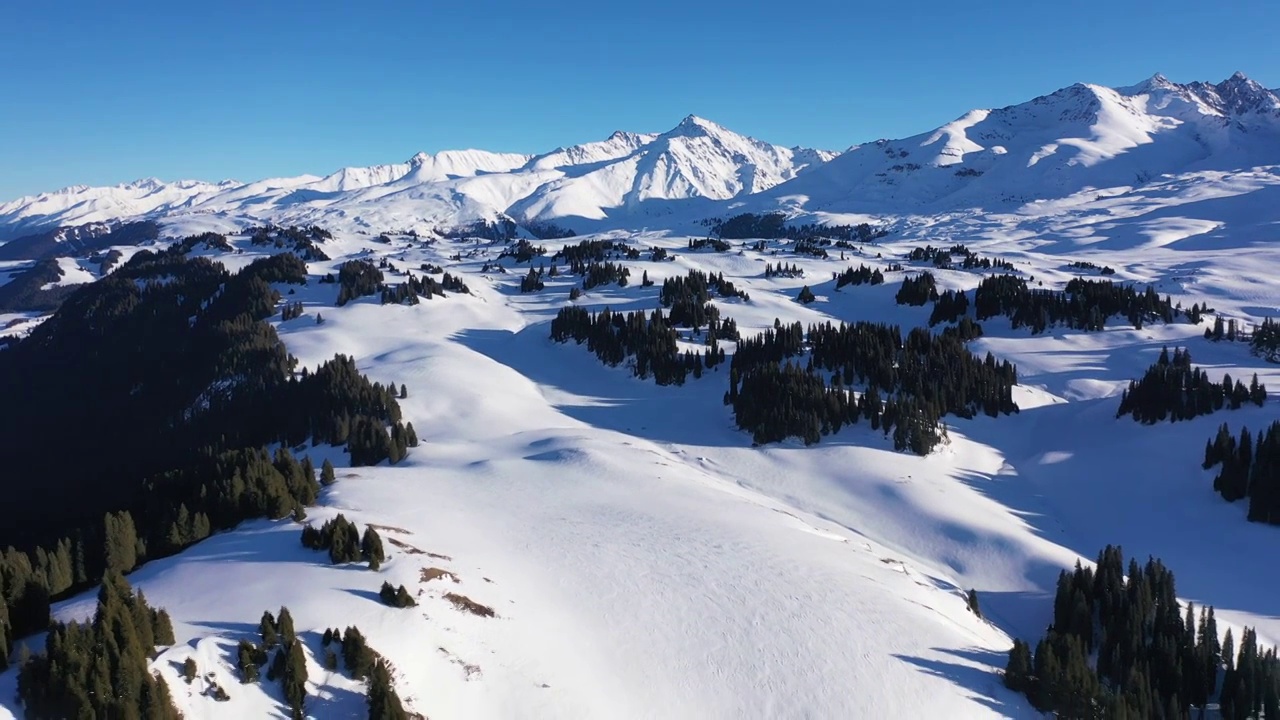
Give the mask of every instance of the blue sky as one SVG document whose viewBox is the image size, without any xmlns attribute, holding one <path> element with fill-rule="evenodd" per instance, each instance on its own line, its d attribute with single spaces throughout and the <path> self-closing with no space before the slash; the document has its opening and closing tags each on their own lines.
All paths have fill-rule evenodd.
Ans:
<svg viewBox="0 0 1280 720">
<path fill-rule="evenodd" d="M 902 137 L 932 128 L 972 108 L 1007 106 L 1079 81 L 1113 85 L 1132 84 L 1158 71 L 1177 81 L 1220 80 L 1239 69 L 1271 88 L 1280 86 L 1280 54 L 1274 51 L 1280 3 L 1245 0 L 1230 2 L 954 2 L 858 3 L 805 0 L 760 4 L 709 0 L 614 3 L 570 0 L 541 3 L 475 0 L 350 3 L 330 0 L 202 3 L 65 1 L 0 3 L 0 200 L 74 184 L 112 184 L 142 177 L 249 180 L 405 160 L 415 152 L 467 147 L 528 153 L 605 137 L 616 129 L 663 132 L 691 112 L 769 142 L 837 149 L 881 137 Z"/>
</svg>

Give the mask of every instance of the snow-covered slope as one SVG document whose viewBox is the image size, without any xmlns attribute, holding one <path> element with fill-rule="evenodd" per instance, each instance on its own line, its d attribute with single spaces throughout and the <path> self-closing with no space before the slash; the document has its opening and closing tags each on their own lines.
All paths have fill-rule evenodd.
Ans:
<svg viewBox="0 0 1280 720">
<path fill-rule="evenodd" d="M 1159 75 L 1132 87 L 1114 89 L 1080 83 L 1021 104 L 994 110 L 974 110 L 934 131 L 901 140 L 884 140 L 856 147 L 816 171 L 767 192 L 770 202 L 803 210 L 927 212 L 969 207 L 1004 207 L 1037 199 L 1061 197 L 1090 187 L 1138 186 L 1166 174 L 1205 170 L 1231 170 L 1280 163 L 1280 97 L 1239 73 L 1221 83 L 1176 84 Z"/>
<path fill-rule="evenodd" d="M 18 199 L 0 207 L 0 240 L 44 227 L 151 215 L 185 230 L 216 217 L 281 223 L 315 223 L 374 232 L 414 229 L 424 231 L 508 215 L 522 221 L 549 221 L 595 227 L 608 218 L 635 217 L 649 213 L 647 204 L 686 200 L 726 200 L 759 192 L 796 177 L 830 159 L 835 153 L 801 148 L 782 148 L 736 134 L 704 119 L 691 116 L 663 135 L 616 132 L 606 140 L 567 147 L 536 156 L 468 150 L 416 155 L 405 163 L 340 170 L 326 177 L 306 176 L 217 185 L 147 181 L 114 188 L 75 187 L 44 195 Z"/>
<path fill-rule="evenodd" d="M 231 180 L 215 183 L 186 180 L 168 183 L 152 178 L 110 187 L 71 186 L 60 190 L 17 199 L 0 205 L 0 241 L 60 226 L 74 226 L 130 218 L 173 209 L 198 196 L 219 193 L 240 187 L 240 183 Z"/>
<path fill-rule="evenodd" d="M 1050 621 L 1057 573 L 1111 543 L 1134 557 L 1159 556 L 1175 571 L 1183 599 L 1216 606 L 1221 627 L 1255 626 L 1264 645 L 1280 642 L 1275 580 L 1257 570 L 1258 550 L 1277 542 L 1277 528 L 1245 522 L 1243 505 L 1223 502 L 1201 464 L 1204 444 L 1221 422 L 1258 429 L 1280 417 L 1274 404 L 1148 427 L 1115 415 L 1119 392 L 1168 345 L 1187 347 L 1211 376 L 1250 377 L 1280 388 L 1280 368 L 1251 355 L 1243 343 L 1210 343 L 1192 323 L 1111 325 L 1093 334 L 1061 327 L 1036 336 L 993 318 L 971 348 L 1017 364 L 1019 415 L 950 421 L 950 442 L 926 458 L 897 454 L 882 435 L 856 425 L 809 448 L 793 441 L 754 447 L 723 405 L 724 371 L 665 388 L 599 364 L 586 348 L 550 342 L 547 325 L 580 279 L 563 273 L 539 293 L 518 292 L 523 267 L 498 257 L 503 246 L 399 236 L 382 245 L 370 233 L 509 211 L 519 219 L 594 218 L 598 225 L 677 224 L 686 204 L 708 213 L 788 203 L 812 219 L 879 222 L 890 234 L 874 245 L 836 249 L 820 260 L 773 240 L 761 252 L 737 241 L 729 253 L 693 252 L 678 232 L 619 230 L 598 236 L 672 252 L 674 261 L 625 261 L 657 283 L 692 269 L 724 274 L 751 299 L 714 301 L 747 334 L 784 322 L 884 321 L 908 328 L 927 324 L 930 309 L 895 304 L 896 277 L 884 286 L 835 289 L 829 273 L 862 263 L 886 270 L 915 246 L 961 243 L 1055 289 L 1078 274 L 1074 260 L 1111 266 L 1116 280 L 1147 284 L 1185 306 L 1205 302 L 1248 327 L 1280 314 L 1279 167 L 1273 165 L 1276 97 L 1239 76 L 1217 85 L 1176 85 L 1158 77 L 1126 89 L 1075 86 L 1015 108 L 976 112 L 914 140 L 859 147 L 839 157 L 761 146 L 696 118 L 663 135 L 626 135 L 533 157 L 439 159 L 210 191 L 165 216 L 169 229 L 232 229 L 266 217 L 316 222 L 336 230 L 313 279 L 353 256 L 387 260 L 400 269 L 438 263 L 473 289 L 406 308 L 361 301 L 335 308 L 335 288 L 314 281 L 288 300 L 304 303 L 305 315 L 277 325 L 290 353 L 310 368 L 337 352 L 350 354 L 373 379 L 409 386 L 402 407 L 423 442 L 397 467 L 345 468 L 345 456 L 322 446 L 305 452 L 339 464 L 339 479 L 309 512 L 314 523 L 341 512 L 397 541 L 381 571 L 334 567 L 301 547 L 293 521 L 253 522 L 138 570 L 130 579 L 175 617 L 179 642 L 155 660 L 188 718 L 286 717 L 276 688 L 237 683 L 231 653 L 267 609 L 289 606 L 311 654 L 308 708 L 318 718 L 360 715 L 362 687 L 321 667 L 317 636 L 325 627 L 357 625 L 394 664 L 397 689 L 413 710 L 432 718 L 597 718 L 1037 717 L 997 676 L 1013 636 L 1033 640 Z M 655 309 L 656 287 L 594 287 L 575 303 L 588 308 Z M 219 704 L 178 677 L 188 655 L 233 696 Z M 410 611 L 387 608 L 374 598 L 383 580 L 410 587 L 421 604 Z M 940 289 L 972 289 L 984 273 L 935 269 Z M 495 619 L 464 614 L 442 596 L 457 591 L 496 610 Z M 210 254 L 239 268 L 263 251 L 233 236 L 239 254 Z M 0 717 L 15 711 L 12 672 L 0 675 Z M 802 267 L 804 278 L 764 277 L 763 265 L 783 261 Z M 38 316 L 0 315 L 5 334 L 25 334 Z M 64 620 L 92 612 L 92 595 L 56 607 Z M 985 620 L 967 612 L 962 593 L 977 589 Z M 804 284 L 818 297 L 810 306 L 793 300 Z M 432 567 L 457 576 L 423 580 Z M 79 265 L 60 259 L 70 283 Z M 403 181 L 417 171 L 436 180 Z"/>
</svg>

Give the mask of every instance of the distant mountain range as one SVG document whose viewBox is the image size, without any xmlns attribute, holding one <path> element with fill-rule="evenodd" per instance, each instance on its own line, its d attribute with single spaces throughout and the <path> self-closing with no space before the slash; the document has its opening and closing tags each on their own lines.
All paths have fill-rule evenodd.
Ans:
<svg viewBox="0 0 1280 720">
<path fill-rule="evenodd" d="M 0 204 L 0 241 L 66 228 L 138 219 L 220 225 L 259 223 L 318 224 L 363 232 L 438 230 L 506 216 L 521 224 L 551 224 L 581 232 L 610 229 L 677 228 L 734 212 L 781 210 L 791 215 L 851 213 L 929 213 L 961 208 L 1009 209 L 1033 200 L 1062 197 L 1089 188 L 1132 187 L 1164 175 L 1210 170 L 1229 171 L 1280 163 L 1280 95 L 1238 73 L 1220 83 L 1173 83 L 1160 75 L 1121 89 L 1079 83 L 1027 102 L 994 110 L 973 110 L 933 131 L 900 140 L 879 140 L 839 152 L 777 146 L 738 134 L 694 115 L 662 134 L 616 132 L 608 138 L 532 156 L 472 150 L 419 153 L 404 163 L 342 169 L 330 175 L 267 179 L 249 183 L 143 180 L 112 187 L 74 186 Z"/>
</svg>

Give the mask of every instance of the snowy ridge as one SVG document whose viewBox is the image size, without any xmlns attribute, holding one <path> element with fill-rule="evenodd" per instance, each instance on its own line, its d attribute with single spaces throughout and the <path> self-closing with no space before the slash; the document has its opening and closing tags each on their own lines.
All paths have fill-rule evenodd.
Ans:
<svg viewBox="0 0 1280 720">
<path fill-rule="evenodd" d="M 582 232 L 649 227 L 689 230 L 704 218 L 744 210 L 780 210 L 797 215 L 821 213 L 925 213 L 970 208 L 1009 208 L 1040 199 L 1064 197 L 1088 188 L 1133 187 L 1167 175 L 1204 171 L 1241 170 L 1280 163 L 1280 96 L 1238 72 L 1223 82 L 1177 84 L 1158 74 L 1137 85 L 1114 88 L 1079 83 L 1021 104 L 993 110 L 974 110 L 933 131 L 908 138 L 857 145 L 843 153 L 777 146 L 738 134 L 703 118 L 689 116 L 664 134 L 616 132 L 608 138 L 532 156 L 471 150 L 420 153 L 404 163 L 340 170 L 330 175 L 265 180 L 247 184 L 141 181 L 111 188 L 74 187 L 0 204 L 0 241 L 42 228 L 139 217 L 157 217 L 185 228 L 194 215 L 222 217 L 241 225 L 248 222 L 313 223 L 373 233 L 413 229 L 420 232 L 506 216 L 521 222 L 550 222 Z"/>
</svg>

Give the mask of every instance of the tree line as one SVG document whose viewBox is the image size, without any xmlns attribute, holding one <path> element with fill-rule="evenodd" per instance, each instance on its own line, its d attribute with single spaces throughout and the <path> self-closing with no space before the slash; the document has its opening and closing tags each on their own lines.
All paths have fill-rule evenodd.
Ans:
<svg viewBox="0 0 1280 720">
<path fill-rule="evenodd" d="M 1189 419 L 1221 410 L 1225 407 L 1234 410 L 1249 402 L 1259 406 L 1265 403 L 1267 394 L 1265 385 L 1260 383 L 1255 372 L 1249 387 L 1225 374 L 1221 383 L 1212 382 L 1204 370 L 1193 366 L 1189 352 L 1178 347 L 1171 357 L 1165 346 L 1156 362 L 1147 369 L 1142 378 L 1132 381 L 1122 394 L 1116 417 L 1130 415 L 1138 422 L 1152 424 L 1166 420 L 1176 421 Z"/>
<path fill-rule="evenodd" d="M 940 418 L 948 414 L 970 419 L 980 412 L 991 416 L 1018 411 L 1011 392 L 1017 381 L 1016 370 L 1008 361 L 998 363 L 990 353 L 982 360 L 971 354 L 957 336 L 933 335 L 920 327 L 903 336 L 897 326 L 864 322 L 814 325 L 806 333 L 799 321 L 788 326 L 776 321 L 774 328 L 740 341 L 730 364 L 730 387 L 724 402 L 733 407 L 738 427 L 751 432 L 756 443 L 771 442 L 794 436 L 811 443 L 865 417 L 873 427 L 894 435 L 894 448 L 927 455 L 946 435 Z M 807 353 L 805 366 L 785 361 Z M 866 389 L 855 398 L 852 391 L 859 386 Z M 819 372 L 831 372 L 829 383 Z"/>
<path fill-rule="evenodd" d="M 938 299 L 939 295 L 937 290 L 936 279 L 930 271 L 922 271 L 916 275 L 904 277 L 902 284 L 895 296 L 895 302 L 900 305 L 921 306 Z"/>
<path fill-rule="evenodd" d="M 347 447 L 353 465 L 401 459 L 417 438 L 401 421 L 395 388 L 368 381 L 348 357 L 338 356 L 315 369 L 299 371 L 269 322 L 281 298 L 270 283 L 305 283 L 306 264 L 290 252 L 255 261 L 234 276 L 212 260 L 143 250 L 106 279 L 78 289 L 52 317 L 0 355 L 0 430 L 7 440 L 0 448 L 0 465 L 8 470 L 6 513 L 0 519 L 0 544 L 10 546 L 0 557 L 0 592 L 7 621 L 3 651 L 10 650 L 13 639 L 47 628 L 49 601 L 93 585 L 112 569 L 127 572 L 147 560 L 163 557 L 251 517 L 286 517 L 315 500 L 318 489 L 312 464 L 288 450 L 309 442 Z M 73 436 L 77 452 L 64 450 Z"/>
<path fill-rule="evenodd" d="M 710 344 L 706 352 L 680 351 L 678 342 L 679 336 L 675 323 L 659 309 L 647 314 L 642 311 L 616 313 L 607 308 L 597 314 L 575 306 L 563 307 L 551 322 L 550 335 L 552 340 L 563 343 L 571 340 L 587 346 L 605 364 L 614 367 L 630 359 L 633 374 L 642 380 L 652 376 L 658 385 L 682 385 L 690 374 L 697 378 L 701 377 L 704 368 L 712 368 L 724 361 L 725 353 L 716 340 L 716 329 L 719 325 L 719 315 L 713 306 L 708 305 L 705 310 L 709 325 L 708 337 Z"/>
<path fill-rule="evenodd" d="M 1033 648 L 1019 639 L 1010 651 L 1003 682 L 1007 687 L 1026 695 L 1036 709 L 1064 718 L 1151 718 L 1171 720 L 1189 719 L 1191 706 L 1203 709 L 1216 698 L 1226 720 L 1244 720 L 1264 711 L 1266 717 L 1280 716 L 1280 666 L 1274 650 L 1259 649 L 1254 631 L 1245 628 L 1237 654 L 1230 628 L 1220 644 L 1213 607 L 1179 606 L 1173 573 L 1156 558 L 1141 566 L 1132 558 L 1126 568 L 1121 548 L 1108 546 L 1099 555 L 1096 570 L 1077 565 L 1073 571 L 1059 574 L 1052 622 Z"/>
<path fill-rule="evenodd" d="M 1270 426 L 1252 435 L 1247 427 L 1241 428 L 1238 438 L 1231 434 L 1226 423 L 1222 424 L 1214 438 L 1206 443 L 1204 469 L 1222 466 L 1213 481 L 1213 487 L 1227 502 L 1248 499 L 1247 520 L 1280 525 L 1280 422 L 1273 422 Z"/>
<path fill-rule="evenodd" d="M 120 573 L 114 572 L 106 576 L 99 592 L 94 616 L 90 622 L 53 623 L 49 628 L 44 652 L 20 659 L 18 674 L 18 697 L 24 708 L 25 716 L 34 720 L 73 718 L 144 718 L 148 720 L 177 720 L 181 716 L 174 705 L 166 682 L 150 671 L 148 662 L 156 647 L 173 645 L 175 641 L 172 623 L 166 611 L 150 606 L 141 591 L 135 593 Z"/>
<path fill-rule="evenodd" d="M 914 248 L 907 254 L 906 259 L 917 262 L 926 261 L 930 262 L 936 267 L 942 269 L 949 269 L 956 266 L 954 256 L 959 256 L 963 259 L 958 264 L 963 269 L 1000 269 L 1012 272 L 1016 269 L 1010 262 L 1000 259 L 993 260 L 979 255 L 962 244 L 956 244 L 948 248 L 940 248 L 929 245 Z"/>
<path fill-rule="evenodd" d="M 982 321 L 995 316 L 1008 316 L 1014 328 L 1029 327 L 1035 334 L 1059 324 L 1078 330 L 1097 331 L 1104 329 L 1106 321 L 1117 315 L 1125 317 L 1134 327 L 1140 329 L 1147 322 L 1158 320 L 1169 323 L 1182 314 L 1182 309 L 1174 306 L 1168 297 L 1161 298 L 1150 285 L 1142 293 L 1132 287 L 1105 280 L 1072 279 L 1062 291 L 1029 288 L 1025 279 L 1010 274 L 984 277 L 975 290 L 973 303 L 977 321 Z"/>
<path fill-rule="evenodd" d="M 866 242 L 888 235 L 886 231 L 872 228 L 868 223 L 835 226 L 814 224 L 788 225 L 786 214 L 774 212 L 761 214 L 743 213 L 726 219 L 714 218 L 704 222 L 710 229 L 712 235 L 721 239 L 784 238 L 795 240 L 821 239 Z"/>
<path fill-rule="evenodd" d="M 879 268 L 874 269 L 861 264 L 856 269 L 851 266 L 842 272 L 835 276 L 837 290 L 849 285 L 857 286 L 862 284 L 877 285 L 883 284 L 886 280 L 883 273 Z"/>
</svg>

